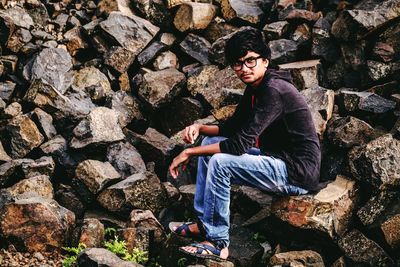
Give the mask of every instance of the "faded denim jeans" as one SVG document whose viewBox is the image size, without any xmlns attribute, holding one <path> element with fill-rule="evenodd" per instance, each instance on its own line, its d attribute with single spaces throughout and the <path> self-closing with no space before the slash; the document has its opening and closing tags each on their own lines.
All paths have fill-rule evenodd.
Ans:
<svg viewBox="0 0 400 267">
<path fill-rule="evenodd" d="M 251 148 L 247 153 L 240 156 L 222 153 L 218 153 L 211 156 L 200 156 L 198 159 L 198 168 L 194 204 L 194 208 L 200 221 L 203 225 L 206 235 L 206 239 L 212 242 L 220 249 L 229 246 L 230 185 L 235 184 L 251 186 L 267 192 L 283 195 L 297 195 L 306 194 L 308 191 L 299 187 L 289 184 L 286 164 L 280 159 L 268 156 L 262 155 L 259 149 L 255 148 Z M 225 137 L 207 137 L 202 141 L 202 145 L 207 145 L 219 142 L 225 139 Z"/>
</svg>

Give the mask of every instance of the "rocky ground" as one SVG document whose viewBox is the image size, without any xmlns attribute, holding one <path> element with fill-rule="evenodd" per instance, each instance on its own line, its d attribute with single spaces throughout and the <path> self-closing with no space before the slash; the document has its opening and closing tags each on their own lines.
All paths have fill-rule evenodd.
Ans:
<svg viewBox="0 0 400 267">
<path fill-rule="evenodd" d="M 400 23 L 400 0 L 321 1 L 315 0 L 110 0 L 88 1 L 58 0 L 1 0 L 0 5 L 0 243 L 1 266 L 34 266 L 59 264 L 62 247 L 85 244 L 88 248 L 78 255 L 78 266 L 142 266 L 122 260 L 121 256 L 104 249 L 104 242 L 111 227 L 130 253 L 136 248 L 147 253 L 152 260 L 149 266 L 270 266 L 376 266 L 400 266 Z M 271 66 L 291 72 L 295 84 L 310 106 L 323 153 L 321 179 L 330 183 L 317 194 L 279 198 L 244 186 L 232 188 L 232 242 L 229 261 L 222 263 L 210 261 L 194 261 L 177 252 L 178 247 L 191 241 L 171 235 L 166 231 L 169 220 L 191 220 L 196 159 L 192 158 L 188 168 L 175 180 L 168 175 L 167 166 L 184 147 L 179 132 L 193 122 L 218 124 L 232 114 L 245 87 L 224 60 L 224 45 L 230 34 L 253 26 L 262 30 L 272 51 Z"/>
</svg>

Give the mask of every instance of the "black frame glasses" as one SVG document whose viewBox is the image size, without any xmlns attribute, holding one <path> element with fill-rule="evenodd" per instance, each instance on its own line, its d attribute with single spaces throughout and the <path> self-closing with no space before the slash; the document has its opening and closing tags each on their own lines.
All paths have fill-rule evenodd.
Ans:
<svg viewBox="0 0 400 267">
<path fill-rule="evenodd" d="M 243 64 L 247 66 L 245 67 L 252 68 L 253 68 L 257 66 L 257 60 L 260 58 L 262 58 L 262 56 L 257 56 L 259 57 L 251 57 L 247 58 L 243 61 L 241 61 L 239 60 L 231 64 L 232 69 L 236 71 L 242 70 Z"/>
</svg>

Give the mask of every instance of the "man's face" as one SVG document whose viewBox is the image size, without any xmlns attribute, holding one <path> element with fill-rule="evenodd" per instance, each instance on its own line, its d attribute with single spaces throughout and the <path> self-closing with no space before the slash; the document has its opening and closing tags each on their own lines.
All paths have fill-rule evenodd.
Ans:
<svg viewBox="0 0 400 267">
<path fill-rule="evenodd" d="M 259 54 L 255 52 L 249 51 L 245 56 L 239 59 L 236 63 L 232 64 L 232 68 L 233 68 L 237 76 L 245 83 L 252 86 L 258 86 L 264 76 L 266 70 L 269 63 L 267 59 L 263 59 Z"/>
</svg>

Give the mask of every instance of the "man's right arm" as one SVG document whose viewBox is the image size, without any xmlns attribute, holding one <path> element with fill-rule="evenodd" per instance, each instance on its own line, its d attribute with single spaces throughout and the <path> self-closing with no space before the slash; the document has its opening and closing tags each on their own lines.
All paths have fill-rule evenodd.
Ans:
<svg viewBox="0 0 400 267">
<path fill-rule="evenodd" d="M 217 125 L 202 125 L 201 123 L 199 130 L 200 133 L 209 136 L 217 136 L 219 133 L 219 126 Z"/>
<path fill-rule="evenodd" d="M 195 123 L 185 128 L 182 134 L 183 139 L 186 143 L 193 144 L 200 134 L 203 134 L 211 136 L 215 136 L 219 134 L 219 126 L 215 125 L 209 125 L 197 124 Z"/>
</svg>

